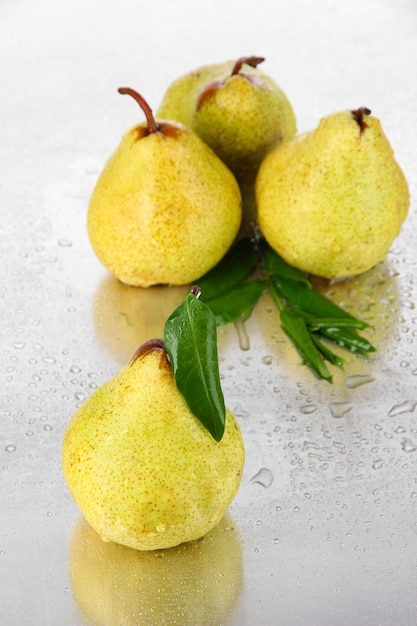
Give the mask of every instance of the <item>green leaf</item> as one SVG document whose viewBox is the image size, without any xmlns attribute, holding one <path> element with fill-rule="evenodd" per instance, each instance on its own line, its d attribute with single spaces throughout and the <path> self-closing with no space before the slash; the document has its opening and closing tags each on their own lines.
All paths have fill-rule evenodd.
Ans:
<svg viewBox="0 0 417 626">
<path fill-rule="evenodd" d="M 321 354 L 317 348 L 311 337 L 303 317 L 299 316 L 296 312 L 285 307 L 280 313 L 281 327 L 293 342 L 302 357 L 304 363 L 308 365 L 317 375 L 318 377 L 332 382 L 332 377 Z"/>
<path fill-rule="evenodd" d="M 218 297 L 227 293 L 236 286 L 244 282 L 250 275 L 256 266 L 257 256 L 253 242 L 249 239 L 242 239 L 236 243 L 216 266 L 206 274 L 198 280 L 198 285 L 201 291 L 201 299 L 206 302 Z"/>
<path fill-rule="evenodd" d="M 367 322 L 359 320 L 314 289 L 306 275 L 286 263 L 268 244 L 265 240 L 260 240 L 258 247 L 270 293 L 279 311 L 282 327 L 302 356 L 304 361 L 319 377 L 332 380 L 323 359 L 327 360 L 332 364 L 341 367 L 344 360 L 330 350 L 321 338 L 329 340 L 350 351 L 365 355 L 376 350 L 369 341 L 359 336 L 356 330 L 364 330 L 370 326 Z"/>
<path fill-rule="evenodd" d="M 257 280 L 252 280 L 239 285 L 223 295 L 209 301 L 207 304 L 214 314 L 217 325 L 222 325 L 237 321 L 243 321 L 249 317 L 263 292 L 265 286 L 263 281 Z"/>
<path fill-rule="evenodd" d="M 344 365 L 344 359 L 332 351 L 319 339 L 315 333 L 310 333 L 311 338 L 314 343 L 323 357 L 327 360 L 332 364 L 340 368 Z"/>
<path fill-rule="evenodd" d="M 217 333 L 215 317 L 209 307 L 200 300 L 191 292 L 170 316 L 165 323 L 164 336 L 165 345 L 172 367 L 177 386 L 192 412 L 210 433 L 216 441 L 220 441 L 224 433 L 226 416 L 225 404 L 220 382 L 217 347 Z"/>
<path fill-rule="evenodd" d="M 298 311 L 305 319 L 308 326 L 310 330 L 314 331 L 327 328 L 354 328 L 359 330 L 363 330 L 369 327 L 369 324 L 361 320 L 348 318 L 320 318 L 312 316 L 306 314 L 302 311 Z"/>
<path fill-rule="evenodd" d="M 293 305 L 298 307 L 305 312 L 323 318 L 331 318 L 356 319 L 349 313 L 312 288 L 283 278 L 280 276 L 275 276 L 275 280 L 283 297 Z"/>
<path fill-rule="evenodd" d="M 264 270 L 267 276 L 270 277 L 275 275 L 279 276 L 283 279 L 290 280 L 296 283 L 300 283 L 311 289 L 312 285 L 301 271 L 288 264 L 269 246 L 265 240 L 261 240 L 259 243 L 259 249 Z"/>
<path fill-rule="evenodd" d="M 356 333 L 347 329 L 341 328 L 329 328 L 321 328 L 320 333 L 333 341 L 342 347 L 351 351 L 365 355 L 371 352 L 375 352 L 376 348 L 367 340 Z"/>
</svg>

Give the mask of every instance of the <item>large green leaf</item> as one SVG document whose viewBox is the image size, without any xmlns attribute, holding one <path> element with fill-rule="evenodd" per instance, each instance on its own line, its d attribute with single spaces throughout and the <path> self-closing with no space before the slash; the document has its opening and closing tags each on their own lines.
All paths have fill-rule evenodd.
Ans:
<svg viewBox="0 0 417 626">
<path fill-rule="evenodd" d="M 215 317 L 209 307 L 191 292 L 170 316 L 165 323 L 164 336 L 165 346 L 172 366 L 175 379 L 178 388 L 193 413 L 210 433 L 216 441 L 220 441 L 224 433 L 226 416 L 225 404 L 220 382 L 217 347 L 217 333 Z"/>
</svg>

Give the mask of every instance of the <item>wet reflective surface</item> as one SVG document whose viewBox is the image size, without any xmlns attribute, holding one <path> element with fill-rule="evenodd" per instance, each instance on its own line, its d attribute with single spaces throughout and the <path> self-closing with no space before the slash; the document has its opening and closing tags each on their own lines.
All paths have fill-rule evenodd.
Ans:
<svg viewBox="0 0 417 626">
<path fill-rule="evenodd" d="M 184 2 L 141 7 L 130 0 L 110 8 L 95 0 L 87 5 L 77 0 L 59 6 L 47 0 L 33 4 L 23 0 L 0 5 L 0 62 L 2 70 L 1 219 L 0 470 L 0 578 L 1 622 L 10 626 L 160 624 L 401 625 L 417 623 L 417 257 L 415 237 L 417 93 L 412 71 L 417 60 L 417 12 L 412 1 L 337 4 L 328 0 L 283 2 L 272 21 L 268 2 L 257 3 L 257 14 L 235 2 L 196 8 Z M 249 53 L 265 55 L 265 70 L 279 82 L 294 103 L 300 131 L 313 127 L 321 116 L 337 109 L 367 104 L 380 119 L 411 185 L 412 203 L 407 221 L 385 262 L 365 275 L 333 285 L 317 280 L 317 288 L 373 326 L 365 334 L 378 350 L 369 360 L 347 354 L 344 370 L 333 370 L 334 385 L 313 378 L 283 335 L 272 300 L 265 295 L 246 324 L 219 329 L 220 366 L 226 403 L 240 422 L 248 455 L 241 487 L 226 519 L 202 541 L 160 553 L 144 554 L 101 542 L 83 520 L 64 483 L 60 461 L 63 434 L 69 418 L 93 390 L 117 372 L 145 339 L 161 336 L 165 319 L 182 299 L 187 288 L 134 289 L 120 284 L 101 267 L 90 248 L 84 224 L 88 199 L 100 169 L 126 129 L 138 120 L 134 109 L 121 104 L 116 88 L 125 82 L 143 90 L 156 107 L 166 86 L 175 76 L 197 65 Z M 216 47 L 207 39 L 208 25 L 216 26 Z M 137 32 L 146 15 L 148 26 Z"/>
</svg>

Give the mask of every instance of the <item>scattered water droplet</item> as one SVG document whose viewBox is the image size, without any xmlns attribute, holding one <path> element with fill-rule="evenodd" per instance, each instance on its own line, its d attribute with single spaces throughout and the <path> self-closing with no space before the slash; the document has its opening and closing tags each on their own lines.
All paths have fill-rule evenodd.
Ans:
<svg viewBox="0 0 417 626">
<path fill-rule="evenodd" d="M 384 461 L 380 458 L 373 461 L 372 466 L 372 468 L 377 470 L 382 468 L 384 464 Z"/>
<path fill-rule="evenodd" d="M 15 342 L 14 344 L 14 348 L 18 350 L 20 350 L 24 348 L 26 344 L 24 343 L 26 342 Z"/>
<path fill-rule="evenodd" d="M 274 479 L 274 477 L 270 469 L 263 467 L 251 478 L 250 483 L 257 483 L 261 485 L 266 488 L 270 487 Z"/>
<path fill-rule="evenodd" d="M 64 238 L 58 240 L 58 245 L 62 247 L 70 247 L 73 245 L 71 240 L 66 239 L 62 239 Z"/>
<path fill-rule="evenodd" d="M 8 444 L 5 448 L 6 452 L 14 452 L 16 450 L 16 446 L 12 444 Z"/>
<path fill-rule="evenodd" d="M 317 409 L 315 406 L 311 405 L 307 405 L 300 407 L 300 411 L 304 414 L 306 414 L 306 415 L 314 413 Z"/>
<path fill-rule="evenodd" d="M 401 442 L 401 447 L 404 451 L 408 453 L 413 452 L 417 450 L 417 444 L 414 443 L 411 439 L 404 437 Z"/>
<path fill-rule="evenodd" d="M 330 411 L 331 413 L 334 418 L 340 418 L 342 417 L 348 412 L 352 409 L 352 405 L 346 402 L 334 402 L 336 403 L 332 403 L 329 405 Z"/>
<path fill-rule="evenodd" d="M 273 360 L 272 356 L 266 355 L 268 356 L 264 356 L 261 360 L 264 364 L 269 365 L 271 364 Z"/>
<path fill-rule="evenodd" d="M 249 415 L 248 411 L 245 410 L 240 403 L 236 405 L 233 411 L 234 416 L 236 417 L 247 418 Z"/>
<path fill-rule="evenodd" d="M 54 364 L 56 363 L 56 359 L 54 357 L 50 356 L 46 356 L 42 358 L 42 361 L 48 364 Z"/>
<path fill-rule="evenodd" d="M 393 406 L 388 413 L 388 416 L 395 416 L 404 413 L 410 412 L 414 412 L 415 409 L 417 405 L 417 402 L 408 401 L 404 401 L 403 403 L 396 405 Z"/>
<path fill-rule="evenodd" d="M 348 388 L 353 389 L 361 386 L 370 382 L 374 381 L 374 377 L 370 375 L 351 375 L 353 376 L 349 376 L 345 379 L 345 383 Z"/>
</svg>

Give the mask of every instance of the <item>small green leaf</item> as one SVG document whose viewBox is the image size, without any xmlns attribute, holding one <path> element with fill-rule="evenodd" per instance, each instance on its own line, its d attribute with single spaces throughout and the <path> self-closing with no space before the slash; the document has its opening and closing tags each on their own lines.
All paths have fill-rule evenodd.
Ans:
<svg viewBox="0 0 417 626">
<path fill-rule="evenodd" d="M 315 333 L 310 333 L 311 338 L 314 343 L 324 358 L 328 360 L 331 364 L 336 366 L 340 368 L 344 365 L 344 359 L 332 351 L 319 339 Z"/>
<path fill-rule="evenodd" d="M 356 353 L 364 354 L 365 355 L 371 352 L 375 352 L 376 348 L 367 340 L 356 333 L 347 329 L 334 327 L 333 328 L 327 327 L 329 328 L 321 328 L 320 333 L 333 341 L 342 347 Z"/>
<path fill-rule="evenodd" d="M 323 318 L 332 318 L 355 319 L 353 316 L 321 294 L 311 287 L 285 279 L 280 276 L 275 276 L 275 280 L 283 297 L 290 302 L 293 306 L 297 306 L 305 312 Z"/>
<path fill-rule="evenodd" d="M 299 311 L 301 315 L 305 318 L 307 324 L 310 330 L 314 331 L 327 328 L 352 328 L 360 330 L 366 329 L 369 325 L 365 322 L 361 320 L 348 318 L 320 318 L 312 316 L 306 315 L 303 311 Z"/>
<path fill-rule="evenodd" d="M 192 412 L 210 433 L 216 441 L 220 441 L 224 433 L 226 416 L 226 412 L 223 394 L 221 387 L 218 362 L 216 321 L 209 307 L 196 297 L 193 292 L 189 294 L 165 322 L 164 337 L 165 345 L 172 367 L 177 386 Z"/>
<path fill-rule="evenodd" d="M 229 292 L 234 287 L 244 282 L 250 275 L 256 266 L 257 256 L 253 242 L 249 239 L 241 239 L 235 245 L 212 270 L 199 279 L 198 284 L 201 291 L 201 299 L 205 302 L 207 302 Z"/>
<path fill-rule="evenodd" d="M 286 308 L 280 311 L 280 318 L 282 328 L 292 341 L 298 350 L 304 362 L 316 373 L 318 377 L 332 382 L 332 377 L 327 367 L 321 354 L 314 343 L 307 328 L 304 318 L 300 316 L 291 309 Z"/>
<path fill-rule="evenodd" d="M 237 321 L 243 321 L 249 317 L 264 290 L 264 285 L 263 281 L 256 280 L 252 280 L 239 285 L 231 290 L 227 293 L 211 300 L 207 304 L 214 314 L 217 325 L 222 325 Z"/>
</svg>

